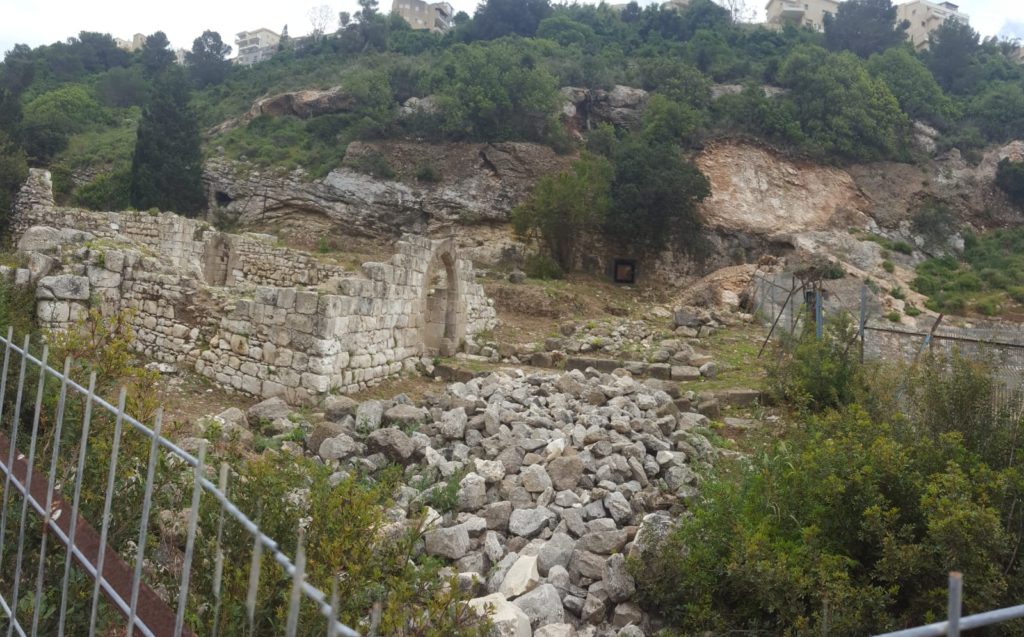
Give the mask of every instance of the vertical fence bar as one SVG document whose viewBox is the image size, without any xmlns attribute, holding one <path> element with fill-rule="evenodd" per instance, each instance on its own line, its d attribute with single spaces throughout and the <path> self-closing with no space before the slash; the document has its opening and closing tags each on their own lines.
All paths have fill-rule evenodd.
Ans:
<svg viewBox="0 0 1024 637">
<path fill-rule="evenodd" d="M 865 354 L 866 325 L 867 315 L 867 286 L 863 284 L 860 294 L 860 316 L 859 325 L 860 351 L 860 361 L 863 365 Z"/>
<path fill-rule="evenodd" d="M 338 575 L 332 578 L 332 592 L 330 600 L 330 606 L 328 614 L 328 618 L 327 637 L 337 637 L 337 611 L 339 604 L 339 586 Z"/>
<path fill-rule="evenodd" d="M 954 571 L 949 574 L 948 614 L 947 637 L 960 637 L 960 623 L 962 604 L 962 573 Z"/>
<path fill-rule="evenodd" d="M 184 626 L 184 617 L 187 603 L 192 561 L 202 488 L 202 482 L 204 475 L 207 441 L 202 440 L 199 445 L 194 477 L 194 485 L 187 534 L 186 544 L 177 611 L 175 620 L 174 637 L 180 637 Z"/>
<path fill-rule="evenodd" d="M 263 546 L 259 536 L 254 536 L 254 545 L 251 562 L 246 601 L 246 613 L 249 625 L 249 633 L 250 637 L 255 634 L 255 611 L 262 558 L 262 552 Z"/>
<path fill-rule="evenodd" d="M 145 551 L 148 535 L 148 524 L 154 484 L 156 463 L 159 452 L 159 444 L 162 421 L 162 407 L 157 410 L 152 435 L 143 502 L 143 506 L 141 515 L 135 565 L 131 588 L 130 605 L 126 637 L 132 637 L 137 613 L 138 598 L 141 580 Z"/>
<path fill-rule="evenodd" d="M 16 622 L 16 617 L 24 552 L 25 534 L 32 485 L 36 471 L 34 465 L 36 446 L 38 438 L 38 429 L 42 407 L 42 400 L 45 386 L 48 351 L 48 346 L 44 345 L 41 361 L 39 366 L 40 374 L 37 391 L 30 442 L 30 449 L 27 461 L 27 473 L 24 494 L 23 505 L 21 511 L 13 588 L 10 605 L 12 610 L 12 620 L 8 628 L 8 637 L 12 636 Z M 25 354 L 27 358 L 27 350 Z"/>
<path fill-rule="evenodd" d="M 815 315 L 816 337 L 819 341 L 823 335 L 823 319 L 822 296 L 820 288 L 815 289 Z"/>
<path fill-rule="evenodd" d="M 37 636 L 42 604 L 38 601 L 42 599 L 45 571 L 47 542 L 49 534 L 49 522 L 53 515 L 53 499 L 58 463 L 60 456 L 60 447 L 64 418 L 69 377 L 72 361 L 71 357 L 66 357 L 63 370 L 52 443 L 51 464 L 48 478 L 46 499 L 42 524 L 42 535 L 40 543 L 39 560 L 36 580 L 35 601 L 32 618 L 31 637 Z"/>
<path fill-rule="evenodd" d="M 108 534 L 111 516 L 111 508 L 122 429 L 126 398 L 126 387 L 121 387 L 115 421 L 114 437 L 113 438 L 104 505 L 96 568 L 96 575 L 93 589 L 90 616 L 89 631 L 90 637 L 95 635 L 100 589 L 101 583 L 105 580 L 103 575 Z"/>
<path fill-rule="evenodd" d="M 295 637 L 297 632 L 297 627 L 302 593 L 301 589 L 305 574 L 305 560 L 304 533 L 300 527 L 298 535 L 298 544 L 296 553 L 295 566 L 292 579 L 292 586 L 289 601 L 289 609 L 286 622 L 285 637 Z"/>
<path fill-rule="evenodd" d="M 58 621 L 58 637 L 63 637 L 64 633 L 67 605 L 67 598 L 77 530 L 77 522 L 81 491 L 93 406 L 96 381 L 96 372 L 92 372 L 90 376 L 79 449 L 75 479 L 64 572 L 61 589 L 61 600 Z"/>
<path fill-rule="evenodd" d="M 21 410 L 25 378 L 27 371 L 27 354 L 29 346 L 29 337 L 27 334 L 24 339 L 17 392 L 14 409 L 11 416 L 11 425 L 10 446 L 7 461 L 7 470 L 3 492 L 3 506 L 0 515 L 0 563 L 2 563 L 6 534 L 6 527 L 8 515 L 8 504 L 13 464 L 15 459 L 19 417 Z"/>
<path fill-rule="evenodd" d="M 220 614 L 222 601 L 222 595 L 221 591 L 223 574 L 224 555 L 222 547 L 225 510 L 222 504 L 219 510 L 217 526 L 213 585 L 214 605 L 212 626 L 210 632 L 210 637 L 217 637 L 219 633 Z M 222 494 L 228 498 L 228 488 L 229 465 L 225 462 L 221 463 L 218 487 Z"/>
</svg>

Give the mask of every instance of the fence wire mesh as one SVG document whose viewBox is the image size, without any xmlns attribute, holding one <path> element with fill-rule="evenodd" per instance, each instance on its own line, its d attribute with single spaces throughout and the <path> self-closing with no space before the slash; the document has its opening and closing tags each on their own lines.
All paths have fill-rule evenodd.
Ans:
<svg viewBox="0 0 1024 637">
<path fill-rule="evenodd" d="M 300 613 L 321 618 L 315 634 L 358 637 L 358 632 L 336 620 L 336 602 L 307 580 L 301 533 L 294 560 L 228 497 L 231 468 L 222 464 L 215 484 L 207 475 L 218 475 L 206 462 L 206 443 L 201 441 L 194 455 L 162 435 L 163 413 L 157 409 L 149 426 L 126 412 L 126 391 L 122 388 L 116 406 L 97 395 L 95 372 L 84 387 L 72 378 L 72 360 L 64 360 L 61 371 L 49 365 L 46 345 L 34 356 L 28 336 L 18 346 L 10 328 L 0 341 L 4 359 L 0 371 L 0 475 L 3 485 L 0 520 L 0 629 L 6 636 L 139 634 L 148 637 L 207 635 L 298 635 Z M 167 523 L 154 510 L 154 496 L 166 499 L 169 492 L 185 514 L 183 525 L 170 545 L 153 527 Z M 225 564 L 249 563 L 247 578 L 225 583 Z M 203 557 L 197 557 L 197 538 L 204 542 Z"/>
</svg>

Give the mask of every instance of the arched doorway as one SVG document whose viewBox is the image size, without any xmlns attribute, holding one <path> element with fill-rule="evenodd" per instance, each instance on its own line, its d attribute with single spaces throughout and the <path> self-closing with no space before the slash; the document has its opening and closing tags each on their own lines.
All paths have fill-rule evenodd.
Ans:
<svg viewBox="0 0 1024 637">
<path fill-rule="evenodd" d="M 455 265 L 455 259 L 451 252 L 441 251 L 433 258 L 426 272 L 424 281 L 425 301 L 423 331 L 423 341 L 426 352 L 432 355 L 451 356 L 458 350 L 462 339 L 459 320 L 461 314 L 459 306 L 460 301 L 459 282 Z"/>
</svg>

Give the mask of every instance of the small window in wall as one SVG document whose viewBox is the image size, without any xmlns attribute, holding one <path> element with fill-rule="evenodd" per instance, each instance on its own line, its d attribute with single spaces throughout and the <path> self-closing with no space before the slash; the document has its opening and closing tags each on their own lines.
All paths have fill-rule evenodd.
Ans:
<svg viewBox="0 0 1024 637">
<path fill-rule="evenodd" d="M 615 259 L 613 269 L 613 276 L 614 282 L 624 284 L 631 284 L 635 283 L 636 277 L 636 261 L 631 259 Z"/>
</svg>

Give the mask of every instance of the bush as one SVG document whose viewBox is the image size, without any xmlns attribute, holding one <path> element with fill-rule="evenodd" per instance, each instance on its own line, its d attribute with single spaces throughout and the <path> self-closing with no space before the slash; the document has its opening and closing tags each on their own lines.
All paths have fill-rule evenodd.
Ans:
<svg viewBox="0 0 1024 637">
<path fill-rule="evenodd" d="M 396 174 L 387 159 L 380 152 L 369 152 L 347 161 L 348 165 L 353 169 L 359 172 L 383 179 L 393 179 Z"/>
<path fill-rule="evenodd" d="M 856 339 L 856 326 L 847 314 L 839 314 L 827 319 L 822 339 L 816 339 L 813 320 L 801 337 L 794 343 L 787 343 L 780 347 L 776 361 L 769 370 L 768 389 L 777 399 L 787 401 L 803 409 L 816 411 L 843 406 L 852 402 L 860 382 L 859 351 L 851 346 Z"/>
<path fill-rule="evenodd" d="M 912 317 L 916 317 L 922 314 L 921 310 L 914 306 L 907 303 L 904 307 L 904 312 L 907 316 Z"/>
<path fill-rule="evenodd" d="M 72 198 L 75 205 L 98 211 L 118 211 L 128 209 L 130 205 L 129 189 L 130 185 L 130 173 L 126 169 L 114 172 L 105 173 L 75 190 Z"/>
<path fill-rule="evenodd" d="M 1013 458 L 1022 451 L 1017 419 L 992 404 L 994 384 L 989 373 L 959 359 L 923 359 L 916 369 L 878 369 L 869 409 L 855 404 L 821 416 L 803 418 L 801 425 L 740 462 L 723 463 L 703 482 L 701 497 L 661 541 L 655 541 L 630 563 L 641 605 L 662 616 L 673 634 L 863 635 L 889 631 L 938 619 L 944 609 L 947 574 L 951 569 L 964 572 L 973 593 L 965 597 L 964 615 L 1016 603 L 1024 592 L 1021 563 L 1015 548 L 1022 539 L 1021 512 L 1015 503 L 1024 493 Z"/>
<path fill-rule="evenodd" d="M 901 320 L 901 315 L 899 311 L 893 310 L 886 314 L 886 318 L 890 321 L 896 323 Z"/>
<path fill-rule="evenodd" d="M 442 180 L 442 176 L 440 170 L 436 169 L 430 162 L 424 161 L 417 165 L 415 174 L 415 178 L 419 181 L 429 183 L 438 183 Z"/>
<path fill-rule="evenodd" d="M 1024 206 L 1024 161 L 1010 161 L 1007 157 L 998 162 L 995 182 L 998 187 L 1005 192 L 1011 201 L 1018 206 Z"/>
<path fill-rule="evenodd" d="M 882 260 L 881 266 L 886 272 L 890 273 L 894 273 L 895 266 L 893 262 L 889 260 Z"/>
<path fill-rule="evenodd" d="M 537 279 L 546 280 L 560 279 L 564 278 L 564 272 L 557 262 L 549 256 L 541 254 L 534 254 L 526 257 L 524 264 L 524 271 L 528 277 Z"/>
</svg>

